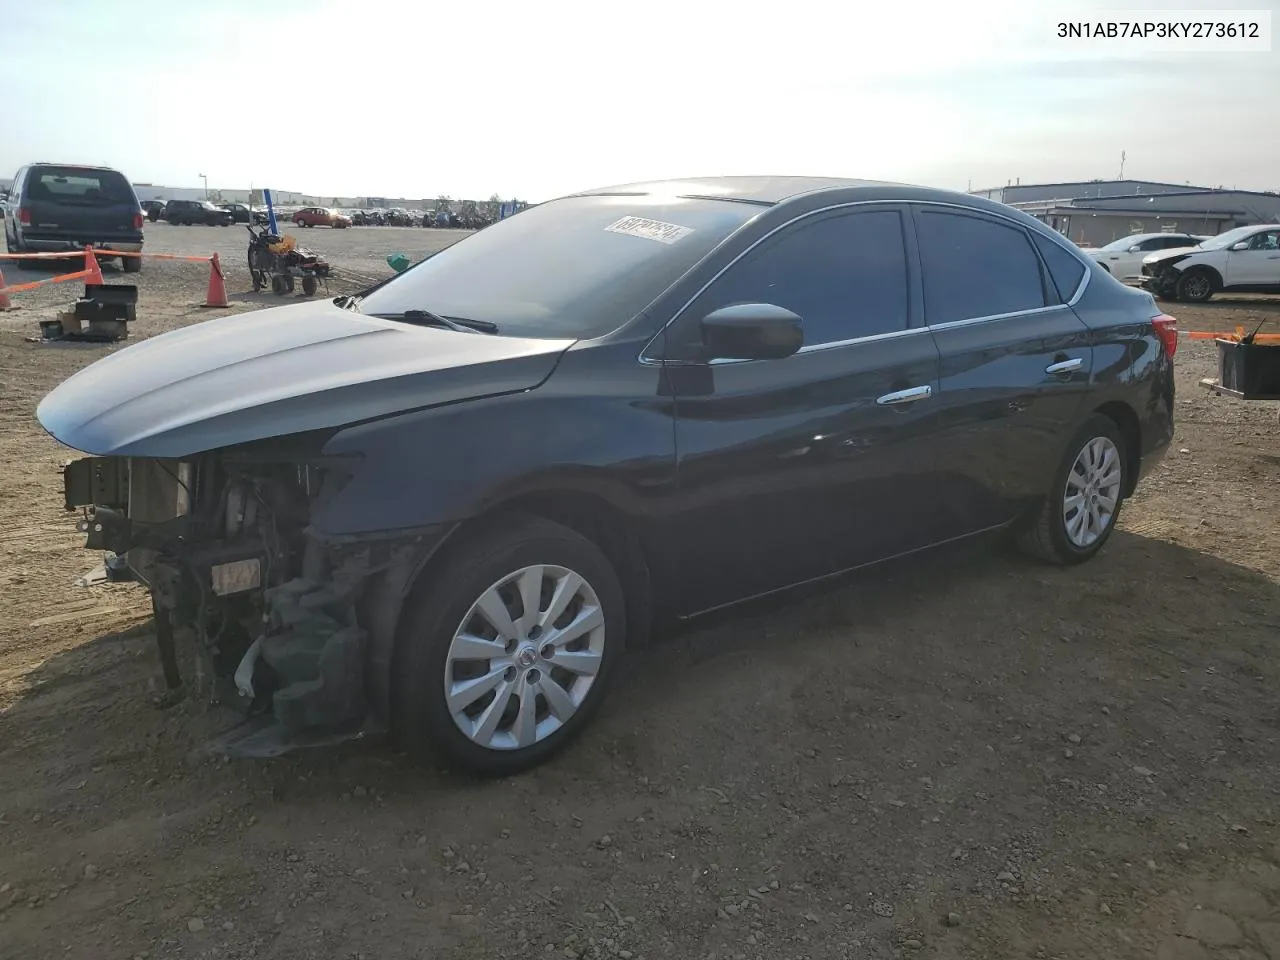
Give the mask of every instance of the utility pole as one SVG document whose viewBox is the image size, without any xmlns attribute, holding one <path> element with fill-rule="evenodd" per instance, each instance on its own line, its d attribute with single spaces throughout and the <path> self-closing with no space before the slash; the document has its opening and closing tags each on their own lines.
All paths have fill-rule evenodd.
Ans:
<svg viewBox="0 0 1280 960">
<path fill-rule="evenodd" d="M 1123 180 L 1124 175 L 1124 169 L 1126 158 L 1126 154 L 1124 150 L 1121 150 L 1121 156 L 1120 171 L 1117 179 Z"/>
</svg>

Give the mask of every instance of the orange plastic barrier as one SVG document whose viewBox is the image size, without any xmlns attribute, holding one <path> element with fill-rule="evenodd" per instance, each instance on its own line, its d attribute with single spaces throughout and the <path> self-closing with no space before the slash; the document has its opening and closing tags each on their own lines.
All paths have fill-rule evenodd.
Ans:
<svg viewBox="0 0 1280 960">
<path fill-rule="evenodd" d="M 48 284 L 61 283 L 88 277 L 90 271 L 82 270 L 76 272 L 30 282 L 0 288 L 0 294 L 9 294 L 33 289 Z"/>
<path fill-rule="evenodd" d="M 197 256 L 126 251 L 88 246 L 83 249 L 85 269 L 77 272 L 22 284 L 6 287 L 0 273 L 0 310 L 9 308 L 7 294 L 32 289 L 50 283 L 64 282 L 75 279 L 85 278 L 87 283 L 100 284 L 105 283 L 96 256 L 116 256 L 192 262 L 208 262 L 210 266 L 210 275 L 204 307 L 229 307 L 218 256 L 216 252 L 210 256 Z M 29 253 L 0 253 L 0 259 L 24 260 L 39 259 L 67 259 L 77 255 L 76 251 Z"/>
</svg>

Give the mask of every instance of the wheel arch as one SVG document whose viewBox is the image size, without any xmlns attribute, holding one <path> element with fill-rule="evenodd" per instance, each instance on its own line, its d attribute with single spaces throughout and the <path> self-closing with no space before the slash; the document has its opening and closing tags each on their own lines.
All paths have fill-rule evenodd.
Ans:
<svg viewBox="0 0 1280 960">
<path fill-rule="evenodd" d="M 1220 292 L 1224 287 L 1225 282 L 1221 273 L 1216 266 L 1206 263 L 1197 263 L 1180 270 L 1180 273 L 1184 276 L 1190 275 L 1196 273 L 1205 273 L 1209 275 L 1213 284 L 1214 292 Z"/>
<path fill-rule="evenodd" d="M 1135 410 L 1124 401 L 1112 400 L 1098 406 L 1091 413 L 1103 416 L 1115 423 L 1124 441 L 1126 460 L 1126 474 L 1124 496 L 1129 497 L 1136 488 L 1141 458 L 1141 422 Z"/>
<path fill-rule="evenodd" d="M 632 516 L 599 491 L 568 486 L 527 489 L 491 499 L 467 518 L 449 526 L 440 537 L 427 541 L 406 560 L 377 575 L 362 596 L 359 618 L 370 636 L 365 661 L 369 674 L 365 686 L 374 710 L 384 723 L 391 724 L 391 674 L 396 647 L 400 642 L 406 604 L 417 588 L 450 560 L 456 546 L 478 533 L 522 515 L 539 517 L 564 525 L 591 541 L 603 552 L 619 575 L 627 605 L 627 645 L 633 648 L 646 643 L 652 631 L 655 605 L 652 571 L 655 551 Z"/>
</svg>

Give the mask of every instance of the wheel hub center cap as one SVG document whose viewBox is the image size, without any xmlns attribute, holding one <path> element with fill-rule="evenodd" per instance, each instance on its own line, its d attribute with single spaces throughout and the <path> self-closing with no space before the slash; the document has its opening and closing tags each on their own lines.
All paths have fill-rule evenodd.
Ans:
<svg viewBox="0 0 1280 960">
<path fill-rule="evenodd" d="M 526 647 L 520 650 L 515 658 L 519 666 L 526 669 L 533 666 L 536 661 L 536 653 L 532 648 Z"/>
</svg>

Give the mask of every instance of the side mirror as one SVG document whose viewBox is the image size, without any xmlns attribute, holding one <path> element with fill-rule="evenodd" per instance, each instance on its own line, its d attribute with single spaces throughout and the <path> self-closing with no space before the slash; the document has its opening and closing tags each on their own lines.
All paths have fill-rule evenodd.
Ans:
<svg viewBox="0 0 1280 960">
<path fill-rule="evenodd" d="M 708 314 L 700 323 L 705 359 L 733 359 L 740 360 L 781 359 L 795 354 L 803 344 L 802 319 L 793 312 L 772 304 L 760 303 L 743 303 L 723 307 Z"/>
<path fill-rule="evenodd" d="M 1140 245 L 1133 245 L 1128 248 L 1127 252 L 1132 253 L 1139 252 L 1141 249 Z"/>
<path fill-rule="evenodd" d="M 1249 241 L 1241 241 L 1234 244 L 1230 247 L 1230 251 L 1244 251 L 1249 249 Z"/>
</svg>

